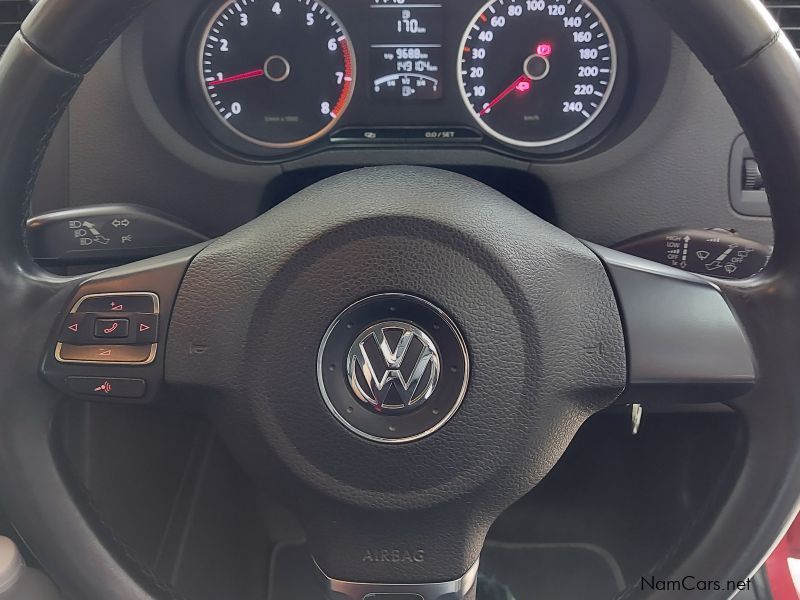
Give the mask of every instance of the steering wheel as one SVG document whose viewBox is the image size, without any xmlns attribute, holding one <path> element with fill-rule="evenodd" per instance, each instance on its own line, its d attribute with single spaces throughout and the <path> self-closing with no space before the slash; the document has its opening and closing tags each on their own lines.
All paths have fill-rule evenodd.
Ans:
<svg viewBox="0 0 800 600">
<path fill-rule="evenodd" d="M 745 282 L 724 282 L 693 276 L 577 240 L 476 181 L 446 171 L 409 167 L 361 169 L 315 184 L 249 224 L 213 242 L 91 276 L 58 278 L 36 267 L 26 250 L 22 229 L 34 180 L 50 135 L 85 73 L 149 0 L 44 0 L 38 4 L 0 61 L 0 315 L 0 498 L 19 532 L 68 598 L 113 600 L 159 597 L 154 584 L 126 571 L 64 479 L 50 441 L 53 416 L 65 390 L 84 390 L 101 365 L 107 385 L 135 396 L 190 392 L 252 477 L 277 489 L 303 522 L 323 583 L 333 599 L 411 598 L 429 600 L 473 598 L 479 555 L 488 528 L 502 511 L 541 482 L 587 417 L 616 403 L 725 402 L 742 415 L 747 427 L 746 457 L 735 484 L 713 513 L 697 519 L 652 574 L 671 580 L 688 573 L 722 581 L 743 579 L 754 572 L 794 515 L 800 492 L 800 409 L 794 376 L 800 361 L 800 128 L 800 61 L 758 0 L 658 0 L 659 8 L 715 77 L 748 134 L 765 176 L 774 218 L 776 247 L 765 272 Z M 134 344 L 99 348 L 72 342 L 93 319 L 117 315 L 122 311 L 142 334 Z M 626 595 L 659 598 L 667 593 L 629 590 Z M 726 598 L 725 589 L 705 593 L 707 598 Z"/>
</svg>

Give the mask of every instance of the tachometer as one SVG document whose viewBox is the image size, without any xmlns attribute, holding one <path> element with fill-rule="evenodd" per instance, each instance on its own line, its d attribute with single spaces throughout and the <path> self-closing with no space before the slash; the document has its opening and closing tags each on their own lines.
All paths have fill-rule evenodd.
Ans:
<svg viewBox="0 0 800 600">
<path fill-rule="evenodd" d="M 498 140 L 521 147 L 543 147 L 566 141 L 583 131 L 600 115 L 612 92 L 617 72 L 617 50 L 608 22 L 589 0 L 491 0 L 480 10 L 464 35 L 459 58 L 459 67 L 462 95 L 474 117 L 483 129 Z"/>
<path fill-rule="evenodd" d="M 211 19 L 203 36 L 199 56 L 199 71 L 202 89 L 208 104 L 220 122 L 240 137 L 257 145 L 274 148 L 289 148 L 301 146 L 317 139 L 329 131 L 343 114 L 351 99 L 355 81 L 355 62 L 349 37 L 344 28 L 328 7 L 318 0 L 232 0 L 224 5 Z"/>
</svg>

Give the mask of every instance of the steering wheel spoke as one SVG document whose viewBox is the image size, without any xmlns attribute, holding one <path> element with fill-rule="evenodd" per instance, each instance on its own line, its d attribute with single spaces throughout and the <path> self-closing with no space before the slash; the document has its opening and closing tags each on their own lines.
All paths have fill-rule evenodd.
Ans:
<svg viewBox="0 0 800 600">
<path fill-rule="evenodd" d="M 757 372 L 751 345 L 740 321 L 721 288 L 709 279 L 593 244 L 588 244 L 605 265 L 615 291 L 623 322 L 628 360 L 628 383 L 617 403 L 707 403 L 731 400 L 747 393 L 756 382 Z"/>
<path fill-rule="evenodd" d="M 44 338 L 44 357 L 40 360 L 42 376 L 57 390 L 77 398 L 117 402 L 151 402 L 157 397 L 163 380 L 165 342 L 172 306 L 186 267 L 202 246 L 198 246 L 86 277 L 67 280 L 52 285 L 59 290 L 56 298 L 43 304 L 36 322 L 42 324 L 41 332 L 34 336 L 37 349 Z M 18 308 L 26 312 L 31 307 L 23 302 Z"/>
</svg>

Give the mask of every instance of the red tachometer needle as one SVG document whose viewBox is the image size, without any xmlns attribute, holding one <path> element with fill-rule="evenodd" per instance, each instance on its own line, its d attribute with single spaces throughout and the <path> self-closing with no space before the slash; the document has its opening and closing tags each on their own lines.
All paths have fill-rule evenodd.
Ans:
<svg viewBox="0 0 800 600">
<path fill-rule="evenodd" d="M 259 69 L 231 76 L 221 79 L 217 79 L 207 82 L 208 87 L 213 87 L 229 83 L 263 76 L 265 73 L 263 69 Z"/>
<path fill-rule="evenodd" d="M 483 116 L 491 110 L 496 105 L 512 92 L 515 90 L 525 93 L 529 90 L 532 79 L 526 75 L 522 75 L 516 79 L 503 91 L 480 111 L 479 116 Z M 526 86 L 522 84 L 528 84 Z"/>
</svg>

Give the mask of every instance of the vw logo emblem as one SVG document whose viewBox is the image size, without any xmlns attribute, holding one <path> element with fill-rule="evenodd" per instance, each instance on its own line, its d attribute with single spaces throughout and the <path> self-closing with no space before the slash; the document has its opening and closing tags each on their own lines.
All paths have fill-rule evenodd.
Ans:
<svg viewBox="0 0 800 600">
<path fill-rule="evenodd" d="M 364 298 L 345 308 L 332 322 L 321 340 L 317 356 L 317 378 L 322 399 L 334 418 L 353 433 L 373 442 L 396 444 L 417 441 L 438 431 L 456 414 L 467 392 L 470 370 L 469 354 L 465 341 L 453 320 L 441 309 L 424 299 L 404 293 L 383 293 Z"/>
<path fill-rule="evenodd" d="M 369 327 L 358 336 L 350 348 L 347 359 L 347 373 L 349 386 L 356 397 L 378 412 L 399 412 L 414 409 L 422 405 L 431 397 L 439 381 L 441 365 L 440 355 L 435 344 L 427 334 L 416 326 L 401 321 L 385 321 Z"/>
</svg>

